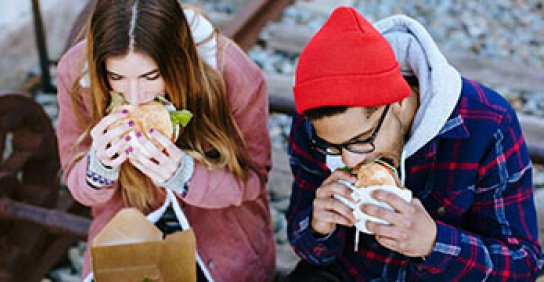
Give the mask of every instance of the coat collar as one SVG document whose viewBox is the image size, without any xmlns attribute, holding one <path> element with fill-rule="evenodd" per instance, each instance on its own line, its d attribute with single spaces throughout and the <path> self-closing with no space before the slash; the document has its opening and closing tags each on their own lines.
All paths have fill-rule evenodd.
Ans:
<svg viewBox="0 0 544 282">
<path fill-rule="evenodd" d="M 463 117 L 457 110 L 446 122 L 442 128 L 438 133 L 437 138 L 453 139 L 462 138 L 468 138 L 471 136 L 470 132 L 466 126 Z"/>
</svg>

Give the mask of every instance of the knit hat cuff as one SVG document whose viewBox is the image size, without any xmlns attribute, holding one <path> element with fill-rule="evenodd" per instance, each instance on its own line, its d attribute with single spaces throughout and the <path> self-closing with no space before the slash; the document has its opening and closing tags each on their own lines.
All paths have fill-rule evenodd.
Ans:
<svg viewBox="0 0 544 282">
<path fill-rule="evenodd" d="M 303 83 L 298 83 L 293 89 L 297 113 L 301 114 L 310 109 L 331 106 L 364 107 L 372 107 L 384 105 L 399 101 L 409 96 L 411 92 L 410 87 L 401 75 L 399 66 L 397 63 L 395 67 L 388 71 L 380 74 L 348 75 L 328 76 L 308 81 Z"/>
</svg>

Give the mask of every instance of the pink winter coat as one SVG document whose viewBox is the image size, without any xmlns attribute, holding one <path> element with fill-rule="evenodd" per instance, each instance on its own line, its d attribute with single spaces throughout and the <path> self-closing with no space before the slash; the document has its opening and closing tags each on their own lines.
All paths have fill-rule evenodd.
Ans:
<svg viewBox="0 0 544 282">
<path fill-rule="evenodd" d="M 183 198 L 176 196 L 196 235 L 198 253 L 215 281 L 268 281 L 274 278 L 275 264 L 275 251 L 269 211 L 266 184 L 267 175 L 271 165 L 270 141 L 267 128 L 268 106 L 265 81 L 261 72 L 233 42 L 221 36 L 218 41 L 218 64 L 225 80 L 231 111 L 246 141 L 249 155 L 258 169 L 258 173 L 251 169 L 247 183 L 242 182 L 226 169 L 216 170 L 207 169 L 195 161 L 195 167 L 187 195 Z M 95 236 L 116 213 L 124 206 L 119 188 L 96 190 L 87 185 L 85 178 L 87 162 L 85 158 L 68 167 L 73 155 L 73 145 L 82 133 L 75 117 L 69 92 L 74 83 L 82 73 L 86 43 L 82 42 L 68 50 L 58 64 L 58 89 L 59 115 L 58 132 L 59 150 L 66 183 L 74 199 L 82 204 L 92 208 L 93 221 L 89 231 L 88 247 Z M 89 90 L 84 88 L 79 92 L 83 97 L 83 106 L 77 109 L 86 117 L 90 116 L 91 108 Z M 83 278 L 91 271 L 90 253 L 88 248 L 85 254 Z M 80 148 L 87 151 L 90 145 L 90 140 L 86 140 Z M 163 203 L 158 201 L 157 206 Z"/>
</svg>

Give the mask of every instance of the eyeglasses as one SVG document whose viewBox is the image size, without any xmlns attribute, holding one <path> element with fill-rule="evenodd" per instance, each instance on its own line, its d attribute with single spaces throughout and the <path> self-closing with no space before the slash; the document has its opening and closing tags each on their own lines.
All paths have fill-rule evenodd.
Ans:
<svg viewBox="0 0 544 282">
<path fill-rule="evenodd" d="M 374 142 L 380 129 L 383 122 L 386 116 L 390 105 L 387 105 L 380 118 L 377 125 L 375 130 L 369 138 L 365 140 L 358 140 L 350 141 L 340 144 L 332 144 L 316 136 L 313 137 L 311 141 L 311 145 L 314 149 L 323 154 L 330 155 L 341 155 L 343 149 L 353 153 L 362 154 L 374 152 L 375 148 Z"/>
</svg>

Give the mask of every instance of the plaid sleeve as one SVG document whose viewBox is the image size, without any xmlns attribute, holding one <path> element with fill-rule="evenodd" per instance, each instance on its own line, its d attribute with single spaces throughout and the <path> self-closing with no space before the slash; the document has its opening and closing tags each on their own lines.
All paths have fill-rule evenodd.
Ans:
<svg viewBox="0 0 544 282">
<path fill-rule="evenodd" d="M 541 252 L 538 240 L 536 213 L 533 200 L 531 163 L 520 127 L 514 112 L 510 110 L 504 117 L 499 128 L 495 132 L 490 146 L 480 163 L 478 174 L 479 179 L 475 188 L 474 205 L 469 216 L 470 227 L 475 233 L 468 233 L 461 229 L 441 222 L 437 222 L 437 237 L 433 252 L 426 260 L 418 264 L 420 280 L 447 279 L 453 281 L 534 281 L 542 263 Z"/>
<path fill-rule="evenodd" d="M 312 211 L 312 206 L 315 195 L 315 190 L 320 186 L 322 182 L 330 173 L 325 163 L 324 157 L 315 152 L 308 146 L 312 130 L 309 122 L 301 116 L 294 115 L 289 140 L 289 147 L 288 151 L 290 159 L 290 164 L 294 179 L 289 207 L 286 216 L 288 224 L 288 238 L 295 252 L 303 259 L 311 263 L 323 265 L 333 263 L 341 252 L 343 248 L 346 229 L 338 226 L 335 231 L 323 238 L 316 237 L 311 229 L 310 223 Z"/>
</svg>

